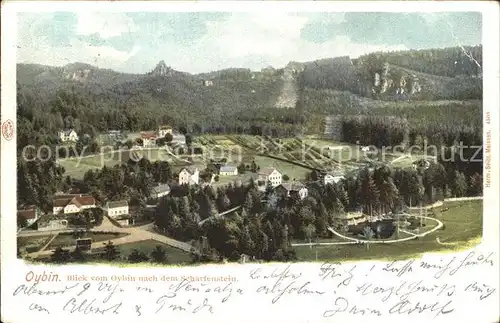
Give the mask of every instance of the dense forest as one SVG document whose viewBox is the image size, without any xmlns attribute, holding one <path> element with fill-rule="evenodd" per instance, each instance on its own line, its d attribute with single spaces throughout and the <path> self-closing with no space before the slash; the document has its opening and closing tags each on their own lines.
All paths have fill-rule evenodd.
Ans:
<svg viewBox="0 0 500 323">
<path fill-rule="evenodd" d="M 60 143 L 56 133 L 62 129 L 74 128 L 81 137 L 74 147 L 79 153 L 85 145 L 87 153 L 98 152 L 97 135 L 111 129 L 130 131 L 152 130 L 162 124 L 169 124 L 184 133 L 240 133 L 286 137 L 324 133 L 325 116 L 342 115 L 342 141 L 380 146 L 403 144 L 407 146 L 416 145 L 424 149 L 426 144 L 448 149 L 461 143 L 467 146 L 482 145 L 482 76 L 477 64 L 482 65 L 481 46 L 472 48 L 450 48 L 446 49 L 369 54 L 354 60 L 344 57 L 305 63 L 290 63 L 285 68 L 255 72 L 245 69 L 231 69 L 196 75 L 175 71 L 161 63 L 152 72 L 143 75 L 125 74 L 77 63 L 61 67 L 52 67 L 29 64 L 17 64 L 17 135 L 18 155 L 22 154 L 28 145 L 54 147 Z M 26 191 L 19 192 L 20 202 L 46 205 L 48 201 L 38 200 L 69 185 L 72 181 L 64 176 L 64 170 L 55 163 L 55 150 L 45 163 L 21 161 L 18 166 L 18 188 L 30 188 L 37 193 L 31 197 Z M 273 107 L 283 85 L 283 74 L 291 68 L 297 80 L 299 95 L 298 105 L 293 109 L 281 109 Z M 481 172 L 482 163 L 454 163 L 447 172 L 454 167 L 468 177 Z M 406 98 L 394 97 L 394 91 L 410 93 L 413 87 L 415 93 Z M 42 174 L 51 174 L 50 183 L 43 178 Z M 474 57 L 476 64 L 468 55 Z"/>
<path fill-rule="evenodd" d="M 386 105 L 376 112 L 386 109 L 394 110 L 411 99 L 411 104 L 441 106 L 450 104 L 438 100 L 465 100 L 482 98 L 482 78 L 478 76 L 477 66 L 458 48 L 450 49 L 369 54 L 352 61 L 349 56 L 306 63 L 290 63 L 283 69 L 277 69 L 270 72 L 253 72 L 247 69 L 231 69 L 196 75 L 175 71 L 161 64 L 151 73 L 142 75 L 124 74 L 79 63 L 71 64 L 64 67 L 52 67 L 29 64 L 18 64 L 17 71 L 18 95 L 18 120 L 20 128 L 27 128 L 26 132 L 38 132 L 42 135 L 50 135 L 63 128 L 74 128 L 80 133 L 93 134 L 111 129 L 134 131 L 153 129 L 160 124 L 171 124 L 179 128 L 189 128 L 188 132 L 237 132 L 254 133 L 255 127 L 273 129 L 277 135 L 288 136 L 299 131 L 316 132 L 317 128 L 307 121 L 316 120 L 325 114 L 340 113 L 368 113 L 371 108 Z M 296 108 L 283 111 L 274 106 L 283 86 L 283 75 L 289 68 L 296 77 L 299 98 Z M 480 64 L 482 47 L 468 48 Z M 434 119 L 430 108 L 424 114 Z M 399 65 L 392 65 L 395 60 Z"/>
</svg>

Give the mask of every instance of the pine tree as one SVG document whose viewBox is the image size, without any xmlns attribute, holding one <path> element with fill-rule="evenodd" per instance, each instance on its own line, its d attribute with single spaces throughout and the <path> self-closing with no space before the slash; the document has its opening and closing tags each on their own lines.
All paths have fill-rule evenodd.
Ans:
<svg viewBox="0 0 500 323">
<path fill-rule="evenodd" d="M 456 197 L 460 197 L 465 195 L 467 191 L 467 182 L 465 177 L 463 173 L 456 171 L 455 172 L 453 177 L 452 188 L 451 186 L 452 194 Z"/>
<path fill-rule="evenodd" d="M 86 260 L 85 254 L 83 252 L 79 246 L 77 246 L 73 252 L 71 254 L 72 259 L 77 262 L 82 262 Z"/>
<path fill-rule="evenodd" d="M 128 259 L 129 262 L 133 263 L 137 263 L 144 262 L 149 260 L 148 256 L 144 253 L 143 252 L 139 252 L 137 249 L 133 249 L 133 251 L 129 254 Z"/>
<path fill-rule="evenodd" d="M 113 241 L 108 241 L 104 248 L 103 258 L 106 260 L 111 261 L 115 260 L 119 258 L 120 253 L 112 242 Z"/>
<path fill-rule="evenodd" d="M 68 262 L 71 258 L 69 251 L 66 249 L 61 248 L 63 247 L 57 247 L 53 252 L 51 256 L 51 261 L 57 263 L 64 263 Z"/>
<path fill-rule="evenodd" d="M 157 245 L 153 251 L 151 253 L 151 258 L 154 262 L 159 263 L 163 263 L 167 262 L 167 258 L 166 251 L 159 245 Z"/>
<path fill-rule="evenodd" d="M 239 245 L 242 253 L 252 256 L 255 255 L 255 242 L 252 240 L 248 226 L 245 226 L 240 237 Z"/>
<path fill-rule="evenodd" d="M 483 180 L 482 175 L 478 173 L 474 173 L 470 178 L 469 185 L 469 190 L 471 195 L 482 195 L 483 184 Z"/>
</svg>

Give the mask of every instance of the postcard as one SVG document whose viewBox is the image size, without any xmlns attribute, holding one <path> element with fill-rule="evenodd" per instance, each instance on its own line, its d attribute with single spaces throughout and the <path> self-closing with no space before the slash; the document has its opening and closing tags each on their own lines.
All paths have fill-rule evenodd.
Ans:
<svg viewBox="0 0 500 323">
<path fill-rule="evenodd" d="M 362 322 L 495 322 L 499 321 L 499 62 L 499 4 L 492 2 L 310 2 L 234 1 L 150 2 L 29 2 L 17 1 L 2 3 L 1 206 L 1 320 L 6 323 L 53 322 L 288 322 L 293 323 Z"/>
</svg>

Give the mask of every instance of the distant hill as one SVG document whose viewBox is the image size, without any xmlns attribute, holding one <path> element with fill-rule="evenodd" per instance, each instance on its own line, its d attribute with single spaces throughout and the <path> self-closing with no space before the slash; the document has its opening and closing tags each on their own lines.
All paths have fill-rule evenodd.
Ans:
<svg viewBox="0 0 500 323">
<path fill-rule="evenodd" d="M 287 133 L 294 133 L 309 118 L 320 118 L 330 113 L 368 111 L 382 102 L 407 101 L 468 100 L 480 100 L 482 96 L 482 70 L 477 66 L 482 64 L 481 46 L 465 49 L 471 52 L 477 63 L 469 58 L 460 48 L 384 53 L 374 53 L 354 59 L 346 56 L 306 62 L 291 62 L 281 68 L 269 66 L 258 71 L 242 68 L 232 68 L 200 74 L 191 74 L 175 70 L 162 60 L 146 74 L 127 74 L 82 63 L 74 63 L 61 67 L 56 67 L 33 64 L 17 64 L 18 101 L 23 103 L 18 108 L 19 113 L 28 115 L 30 120 L 42 119 L 50 125 L 51 133 L 63 125 L 88 125 L 99 130 L 119 128 L 134 131 L 153 128 L 164 122 L 187 127 L 209 128 L 224 132 L 223 127 L 230 127 L 236 131 L 246 131 L 257 123 L 262 124 L 286 124 Z"/>
</svg>

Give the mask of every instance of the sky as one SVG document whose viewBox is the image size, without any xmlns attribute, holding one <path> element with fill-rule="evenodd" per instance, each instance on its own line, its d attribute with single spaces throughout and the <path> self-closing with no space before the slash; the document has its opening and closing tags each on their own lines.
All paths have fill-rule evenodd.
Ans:
<svg viewBox="0 0 500 323">
<path fill-rule="evenodd" d="M 338 13 L 303 13 L 250 12 L 242 13 L 218 12 L 150 12 L 138 13 L 122 12 L 44 12 L 40 13 L 17 13 L 17 62 L 61 66 L 75 62 L 81 62 L 129 73 L 147 73 L 161 60 L 176 70 L 193 73 L 207 72 L 232 67 L 239 67 L 257 70 L 267 66 L 282 67 L 290 61 L 304 62 L 322 58 L 348 55 L 354 58 L 370 52 L 449 47 L 459 45 L 481 45 L 481 12 L 397 13 L 356 12 Z"/>
</svg>

